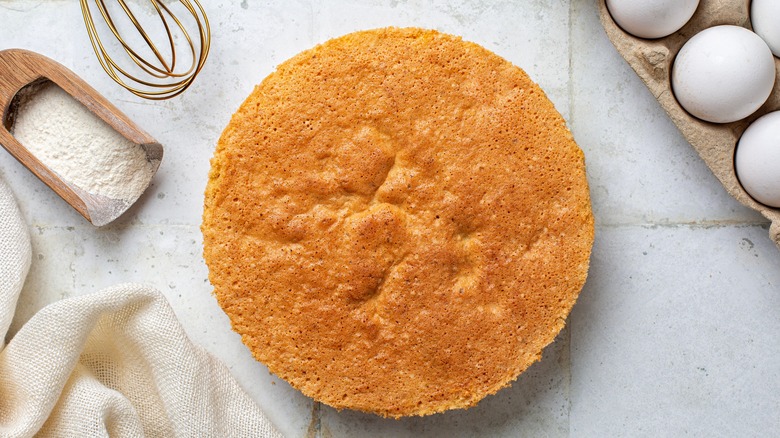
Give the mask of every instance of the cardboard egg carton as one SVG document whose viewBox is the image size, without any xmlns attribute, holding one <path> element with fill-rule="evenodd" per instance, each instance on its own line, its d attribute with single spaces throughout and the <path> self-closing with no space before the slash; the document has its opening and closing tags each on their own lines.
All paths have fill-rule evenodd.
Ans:
<svg viewBox="0 0 780 438">
<path fill-rule="evenodd" d="M 618 51 L 638 75 L 656 98 L 683 135 L 693 147 L 729 193 L 741 203 L 759 212 L 771 221 L 769 232 L 771 239 L 780 247 L 780 209 L 768 207 L 752 199 L 739 183 L 734 166 L 734 153 L 738 140 L 750 123 L 764 114 L 780 109 L 780 60 L 775 57 L 775 66 L 777 73 L 775 84 L 768 101 L 757 111 L 745 119 L 733 123 L 717 124 L 703 121 L 688 114 L 675 99 L 671 85 L 671 74 L 674 58 L 686 41 L 699 32 L 710 27 L 720 25 L 736 25 L 751 29 L 749 0 L 702 0 L 691 20 L 680 30 L 667 37 L 651 40 L 636 37 L 622 30 L 611 17 L 604 0 L 599 0 L 601 22 L 609 38 Z"/>
</svg>

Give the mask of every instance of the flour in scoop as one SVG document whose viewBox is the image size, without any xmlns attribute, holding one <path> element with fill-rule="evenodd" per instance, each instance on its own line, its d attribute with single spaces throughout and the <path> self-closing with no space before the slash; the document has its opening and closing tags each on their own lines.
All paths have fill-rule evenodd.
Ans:
<svg viewBox="0 0 780 438">
<path fill-rule="evenodd" d="M 89 193 L 129 202 L 135 201 L 149 183 L 154 173 L 153 165 L 147 160 L 145 150 L 127 139 L 55 84 L 48 83 L 21 99 L 13 127 L 13 136 L 45 165 L 55 172 L 63 179 Z"/>
</svg>

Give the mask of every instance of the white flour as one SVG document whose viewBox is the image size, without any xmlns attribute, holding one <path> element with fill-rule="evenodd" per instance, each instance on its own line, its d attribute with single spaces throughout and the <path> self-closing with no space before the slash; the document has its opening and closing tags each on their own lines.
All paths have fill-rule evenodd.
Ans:
<svg viewBox="0 0 780 438">
<path fill-rule="evenodd" d="M 133 202 L 147 186 L 153 175 L 153 168 L 142 148 L 128 140 L 59 87 L 50 83 L 43 86 L 20 102 L 13 128 L 13 136 L 45 165 L 58 174 L 63 179 L 89 193 L 129 202 Z"/>
</svg>

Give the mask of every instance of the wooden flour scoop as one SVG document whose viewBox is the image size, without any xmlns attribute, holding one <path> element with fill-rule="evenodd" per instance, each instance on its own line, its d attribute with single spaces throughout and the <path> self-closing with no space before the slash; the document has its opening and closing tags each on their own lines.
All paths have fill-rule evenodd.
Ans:
<svg viewBox="0 0 780 438">
<path fill-rule="evenodd" d="M 110 223 L 127 210 L 147 188 L 152 177 L 159 167 L 163 154 L 162 146 L 74 73 L 55 61 L 33 52 L 17 49 L 0 51 L 0 107 L 2 111 L 2 126 L 0 126 L 0 144 L 93 225 L 100 226 Z M 64 179 L 45 165 L 17 140 L 10 132 L 15 120 L 18 103 L 17 94 L 27 87 L 31 88 L 45 84 L 50 81 L 55 84 L 129 141 L 142 148 L 152 168 L 149 179 L 137 193 L 129 199 L 114 199 L 87 191 Z"/>
<path fill-rule="evenodd" d="M 739 138 L 752 121 L 769 112 L 780 110 L 780 59 L 775 58 L 775 66 L 778 73 L 774 88 L 767 102 L 756 112 L 745 119 L 732 123 L 718 124 L 702 121 L 687 113 L 675 99 L 670 82 L 670 74 L 675 56 L 686 41 L 698 32 L 716 25 L 728 24 L 750 28 L 749 0 L 702 0 L 693 17 L 682 29 L 666 37 L 651 40 L 634 37 L 621 29 L 612 18 L 604 0 L 599 0 L 600 18 L 607 35 L 620 54 L 629 64 L 656 98 L 677 127 L 730 194 L 741 203 L 758 212 L 771 221 L 769 232 L 771 238 L 780 249 L 780 209 L 767 206 L 755 201 L 741 186 L 734 168 L 734 153 Z"/>
</svg>

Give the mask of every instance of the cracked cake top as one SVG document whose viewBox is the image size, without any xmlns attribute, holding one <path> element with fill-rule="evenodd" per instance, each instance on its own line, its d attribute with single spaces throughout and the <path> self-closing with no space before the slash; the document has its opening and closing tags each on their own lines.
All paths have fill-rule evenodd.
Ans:
<svg viewBox="0 0 780 438">
<path fill-rule="evenodd" d="M 478 45 L 431 30 L 386 28 L 350 34 L 327 42 L 284 62 L 249 95 L 223 132 L 211 163 L 203 217 L 204 255 L 217 300 L 254 356 L 273 372 L 310 397 L 337 408 L 351 408 L 387 416 L 421 415 L 471 406 L 511 382 L 534 361 L 561 330 L 585 280 L 593 237 L 593 223 L 583 155 L 551 102 L 521 69 Z"/>
</svg>

